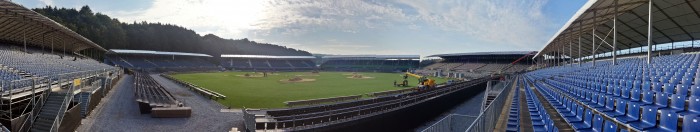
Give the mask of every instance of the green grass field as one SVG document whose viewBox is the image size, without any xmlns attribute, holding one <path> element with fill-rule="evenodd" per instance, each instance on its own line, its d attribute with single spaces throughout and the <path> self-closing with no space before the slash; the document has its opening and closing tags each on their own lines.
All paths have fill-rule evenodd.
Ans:
<svg viewBox="0 0 700 132">
<path fill-rule="evenodd" d="M 172 77 L 192 83 L 197 85 L 217 92 L 227 96 L 226 100 L 218 100 L 219 103 L 236 108 L 282 108 L 286 106 L 283 102 L 288 101 L 312 99 L 342 96 L 363 94 L 382 91 L 395 90 L 408 87 L 393 87 L 393 80 L 400 82 L 403 80 L 402 73 L 357 73 L 367 77 L 372 77 L 374 78 L 360 79 L 348 78 L 353 73 L 347 72 L 322 72 L 316 76 L 308 72 L 288 72 L 276 73 L 267 77 L 243 77 L 244 74 L 259 75 L 255 73 L 249 72 L 222 72 L 220 73 L 209 73 L 177 74 Z M 315 81 L 287 83 L 280 81 L 289 79 L 301 74 L 304 79 L 315 79 Z M 409 84 L 413 86 L 417 85 L 417 79 L 409 77 Z M 447 79 L 439 78 L 433 78 L 438 83 L 442 83 L 447 81 Z"/>
</svg>

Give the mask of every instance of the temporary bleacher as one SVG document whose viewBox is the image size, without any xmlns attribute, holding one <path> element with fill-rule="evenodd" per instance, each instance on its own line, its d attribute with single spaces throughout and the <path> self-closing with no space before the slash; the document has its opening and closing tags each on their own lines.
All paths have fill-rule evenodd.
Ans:
<svg viewBox="0 0 700 132">
<path fill-rule="evenodd" d="M 682 119 L 689 121 L 697 118 L 700 113 L 700 77 L 698 70 L 698 65 L 700 61 L 700 54 L 680 54 L 654 57 L 651 64 L 646 64 L 645 58 L 630 58 L 618 60 L 618 64 L 614 65 L 609 61 L 598 61 L 594 67 L 592 63 L 587 63 L 582 66 L 572 66 L 568 65 L 543 69 L 528 73 L 525 75 L 545 97 L 549 97 L 548 101 L 556 107 L 559 114 L 572 126 L 578 131 L 593 130 L 600 130 L 603 123 L 597 119 L 604 120 L 605 128 L 614 127 L 624 130 L 649 131 L 697 131 L 685 126 L 679 128 L 677 124 L 692 124 L 696 122 L 677 122 Z"/>
<path fill-rule="evenodd" d="M 141 113 L 151 113 L 152 109 L 157 108 L 165 108 L 184 107 L 183 103 L 175 99 L 175 97 L 162 86 L 154 80 L 151 76 L 146 73 L 138 72 L 134 72 L 134 84 L 133 84 L 135 95 L 135 99 L 139 104 L 139 106 Z"/>
</svg>

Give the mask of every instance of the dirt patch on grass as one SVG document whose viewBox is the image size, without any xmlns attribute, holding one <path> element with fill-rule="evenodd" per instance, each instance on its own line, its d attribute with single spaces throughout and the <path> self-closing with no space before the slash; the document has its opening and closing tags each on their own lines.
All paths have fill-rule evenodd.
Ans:
<svg viewBox="0 0 700 132">
<path fill-rule="evenodd" d="M 239 77 L 254 78 L 258 78 L 265 77 L 261 74 L 245 74 L 241 75 L 235 75 Z"/>
<path fill-rule="evenodd" d="M 353 75 L 346 78 L 353 79 L 372 79 L 375 77 L 364 76 L 359 74 L 355 74 L 357 75 Z"/>
<path fill-rule="evenodd" d="M 317 80 L 315 79 L 304 78 L 298 77 L 293 77 L 295 78 L 285 79 L 280 80 L 280 82 L 285 83 L 293 83 L 308 82 L 312 82 Z"/>
</svg>

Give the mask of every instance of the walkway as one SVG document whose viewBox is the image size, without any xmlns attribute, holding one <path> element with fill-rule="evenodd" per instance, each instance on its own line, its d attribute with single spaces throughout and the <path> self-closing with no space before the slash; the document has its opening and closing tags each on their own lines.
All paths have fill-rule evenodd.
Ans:
<svg viewBox="0 0 700 132">
<path fill-rule="evenodd" d="M 217 103 L 200 96 L 165 79 L 159 76 L 153 76 L 155 80 L 165 87 L 168 90 L 179 100 L 183 101 L 185 105 L 192 108 L 192 116 L 188 118 L 153 118 L 148 114 L 140 114 L 137 103 L 134 99 L 134 93 L 131 85 L 133 84 L 133 77 L 129 75 L 125 75 L 117 84 L 113 90 L 106 96 L 88 118 L 82 120 L 82 125 L 76 130 L 81 132 L 96 131 L 114 132 L 133 131 L 229 131 L 233 127 L 239 127 L 239 131 L 243 126 L 243 120 L 241 112 L 220 112 L 223 107 Z"/>
</svg>

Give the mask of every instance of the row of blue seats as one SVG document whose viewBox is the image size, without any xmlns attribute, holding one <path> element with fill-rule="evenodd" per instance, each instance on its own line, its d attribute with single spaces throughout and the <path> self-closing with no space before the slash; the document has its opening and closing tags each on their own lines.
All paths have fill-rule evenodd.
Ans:
<svg viewBox="0 0 700 132">
<path fill-rule="evenodd" d="M 520 129 L 520 106 L 519 97 L 521 81 L 516 81 L 516 88 L 514 89 L 514 93 L 512 101 L 510 105 L 507 123 L 506 130 L 506 132 L 518 132 Z"/>
<path fill-rule="evenodd" d="M 567 122 L 580 122 L 583 118 L 585 123 L 577 125 L 584 128 L 588 126 L 584 125 L 592 122 L 585 122 L 591 119 L 593 112 L 598 113 L 597 115 L 602 115 L 607 117 L 612 120 L 606 120 L 606 130 L 608 126 L 613 127 L 615 122 L 634 128 L 635 130 L 650 131 L 678 131 L 677 127 L 679 115 L 674 109 L 662 108 L 660 109 L 658 105 L 646 104 L 641 104 L 637 102 L 630 102 L 622 98 L 606 98 L 606 100 L 602 100 L 598 99 L 598 102 L 591 102 L 596 99 L 586 100 L 586 99 L 569 92 L 565 89 L 559 89 L 551 90 L 549 86 L 553 86 L 555 85 L 539 84 L 538 88 L 542 91 L 550 96 L 549 101 L 553 103 L 561 115 L 565 118 Z M 697 122 L 698 114 L 687 114 L 682 117 L 684 121 L 681 130 L 689 132 L 700 130 L 700 123 Z M 576 125 L 571 124 L 575 128 L 581 128 Z M 595 119 L 592 124 L 596 125 Z M 661 119 L 656 119 L 658 115 Z M 566 93 L 567 95 L 561 94 L 559 93 Z"/>
<path fill-rule="evenodd" d="M 537 82 L 533 82 L 536 88 L 552 106 L 558 113 L 571 127 L 577 131 L 613 132 L 618 132 L 618 126 L 614 121 L 610 120 L 606 120 L 599 114 L 593 114 L 592 109 L 587 109 L 573 101 L 549 89 L 545 88 Z M 627 130 L 624 129 L 620 131 L 626 132 Z"/>
<path fill-rule="evenodd" d="M 534 132 L 558 132 L 559 130 L 554 125 L 553 121 L 550 116 L 546 111 L 546 110 L 534 93 L 532 91 L 528 83 L 526 82 L 522 82 L 520 83 L 526 87 L 522 87 L 525 89 L 526 100 L 531 119 L 532 124 Z M 522 81 L 525 79 L 519 79 Z"/>
</svg>

